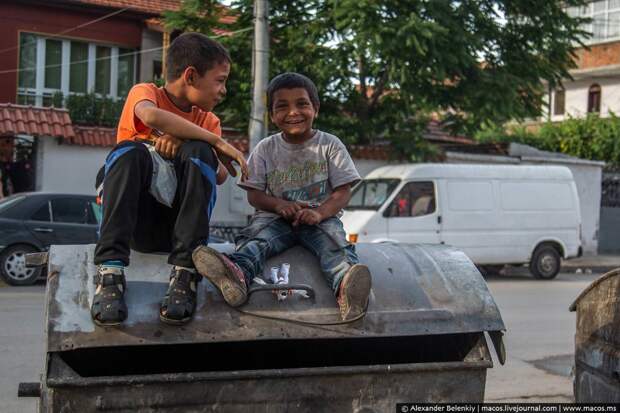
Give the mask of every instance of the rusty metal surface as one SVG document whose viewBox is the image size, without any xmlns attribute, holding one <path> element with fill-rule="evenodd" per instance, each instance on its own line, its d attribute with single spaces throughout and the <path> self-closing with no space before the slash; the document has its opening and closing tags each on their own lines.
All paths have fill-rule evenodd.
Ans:
<svg viewBox="0 0 620 413">
<path fill-rule="evenodd" d="M 96 269 L 92 263 L 93 246 L 53 246 L 50 251 L 46 322 L 49 352 L 94 347 L 281 339 L 300 339 L 346 337 L 387 337 L 505 330 L 501 316 L 483 278 L 464 253 L 445 246 L 431 245 L 360 244 L 357 249 L 362 262 L 370 267 L 373 283 L 367 317 L 353 325 L 322 327 L 270 321 L 239 313 L 225 304 L 220 296 L 206 280 L 199 285 L 199 303 L 195 318 L 190 324 L 182 327 L 166 326 L 159 321 L 158 310 L 160 301 L 166 291 L 169 271 L 165 256 L 132 253 L 131 265 L 127 270 L 127 301 L 130 316 L 123 326 L 116 328 L 99 328 L 92 323 L 89 310 L 94 291 L 93 278 Z M 311 285 L 317 294 L 315 302 L 295 297 L 280 303 L 269 293 L 253 295 L 245 310 L 267 315 L 328 322 L 339 320 L 339 314 L 336 301 L 319 270 L 317 260 L 303 248 L 297 247 L 269 261 L 265 268 L 285 262 L 291 263 L 291 282 Z"/>
<path fill-rule="evenodd" d="M 585 289 L 571 306 L 569 310 L 577 312 L 577 320 L 575 340 L 575 369 L 574 390 L 576 402 L 620 402 L 620 268 L 602 276 Z"/>
</svg>

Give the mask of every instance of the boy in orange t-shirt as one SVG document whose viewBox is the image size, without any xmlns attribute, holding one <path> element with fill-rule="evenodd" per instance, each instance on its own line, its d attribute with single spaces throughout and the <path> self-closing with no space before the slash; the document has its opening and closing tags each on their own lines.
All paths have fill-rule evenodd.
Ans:
<svg viewBox="0 0 620 413">
<path fill-rule="evenodd" d="M 208 242 L 210 217 L 216 200 L 216 185 L 223 182 L 227 175 L 225 168 L 235 177 L 236 172 L 231 162 L 235 161 L 241 166 L 242 180 L 247 176 L 247 164 L 242 153 L 221 139 L 220 121 L 211 111 L 225 96 L 231 60 L 227 50 L 217 42 L 199 33 L 186 33 L 175 39 L 169 47 L 166 62 L 167 80 L 164 87 L 159 88 L 153 84 L 137 84 L 129 92 L 119 122 L 116 147 L 111 151 L 98 177 L 97 187 L 103 184 L 102 199 L 103 213 L 99 238 L 95 251 L 94 263 L 98 266 L 96 281 L 97 285 L 91 311 L 94 322 L 103 326 L 118 325 L 127 318 L 128 313 L 124 298 L 126 284 L 123 268 L 129 264 L 130 248 L 143 252 L 169 252 L 168 262 L 173 265 L 168 291 L 160 306 L 160 319 L 167 323 L 177 325 L 190 321 L 196 308 L 196 285 L 202 277 L 196 272 L 192 257 L 193 249 Z M 163 157 L 172 161 L 177 179 L 177 190 L 171 207 L 159 203 L 149 191 L 153 172 L 153 162 L 149 151 L 144 142 L 154 145 L 155 150 Z"/>
</svg>

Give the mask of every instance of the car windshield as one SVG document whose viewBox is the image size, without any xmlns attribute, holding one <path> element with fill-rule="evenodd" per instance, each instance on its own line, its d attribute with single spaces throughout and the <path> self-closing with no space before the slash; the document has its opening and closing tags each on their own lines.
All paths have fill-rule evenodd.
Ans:
<svg viewBox="0 0 620 413">
<path fill-rule="evenodd" d="M 360 209 L 373 210 L 378 210 L 386 201 L 398 185 L 400 181 L 399 179 L 368 179 L 360 182 L 353 190 L 351 198 L 348 205 L 345 209 L 350 210 Z"/>
<path fill-rule="evenodd" d="M 12 195 L 7 197 L 0 200 L 0 213 L 6 211 L 19 203 L 24 199 L 27 198 L 23 195 Z"/>
</svg>

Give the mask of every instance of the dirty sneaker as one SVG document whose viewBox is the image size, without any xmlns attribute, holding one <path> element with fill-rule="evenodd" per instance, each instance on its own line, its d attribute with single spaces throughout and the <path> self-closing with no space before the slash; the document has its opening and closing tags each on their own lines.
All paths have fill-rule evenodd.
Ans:
<svg viewBox="0 0 620 413">
<path fill-rule="evenodd" d="M 337 299 L 340 309 L 341 317 L 343 321 L 349 321 L 361 316 L 366 310 L 371 287 L 371 276 L 367 266 L 360 264 L 354 264 L 347 272 L 344 276 L 341 282 Z"/>
<path fill-rule="evenodd" d="M 247 299 L 247 287 L 243 271 L 226 256 L 213 249 L 206 246 L 199 246 L 193 251 L 192 258 L 197 271 L 219 289 L 225 301 L 230 305 L 234 307 L 242 306 Z"/>
</svg>

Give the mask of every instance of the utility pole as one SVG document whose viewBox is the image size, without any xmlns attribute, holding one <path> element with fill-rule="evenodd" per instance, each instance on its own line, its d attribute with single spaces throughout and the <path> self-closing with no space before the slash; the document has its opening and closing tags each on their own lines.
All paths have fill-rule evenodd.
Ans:
<svg viewBox="0 0 620 413">
<path fill-rule="evenodd" d="M 254 5 L 254 17 L 255 21 L 254 32 L 254 40 L 252 66 L 253 66 L 253 95 L 251 116 L 249 127 L 250 151 L 257 145 L 260 140 L 266 137 L 268 123 L 266 105 L 266 91 L 268 82 L 269 60 L 269 44 L 268 21 L 269 5 L 267 0 L 255 0 Z"/>
</svg>

